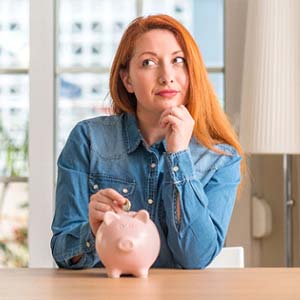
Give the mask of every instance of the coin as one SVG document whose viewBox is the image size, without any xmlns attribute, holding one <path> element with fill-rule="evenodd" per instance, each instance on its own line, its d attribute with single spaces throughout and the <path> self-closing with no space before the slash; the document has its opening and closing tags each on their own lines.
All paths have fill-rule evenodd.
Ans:
<svg viewBox="0 0 300 300">
<path fill-rule="evenodd" d="M 129 199 L 126 199 L 126 201 L 124 205 L 123 204 L 122 208 L 124 211 L 129 211 L 131 208 L 131 203 Z"/>
</svg>

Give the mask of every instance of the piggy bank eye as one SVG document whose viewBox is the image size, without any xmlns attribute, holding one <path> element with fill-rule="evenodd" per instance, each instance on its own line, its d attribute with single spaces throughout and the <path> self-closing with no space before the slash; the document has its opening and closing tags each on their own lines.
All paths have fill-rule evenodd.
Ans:
<svg viewBox="0 0 300 300">
<path fill-rule="evenodd" d="M 122 231 L 123 230 L 127 228 L 128 228 L 128 224 L 126 223 L 121 223 L 120 225 L 119 223 L 119 227 Z"/>
<path fill-rule="evenodd" d="M 122 230 L 129 229 L 133 229 L 135 228 L 135 224 L 133 223 L 122 223 L 120 224 L 119 225 L 119 229 Z"/>
</svg>

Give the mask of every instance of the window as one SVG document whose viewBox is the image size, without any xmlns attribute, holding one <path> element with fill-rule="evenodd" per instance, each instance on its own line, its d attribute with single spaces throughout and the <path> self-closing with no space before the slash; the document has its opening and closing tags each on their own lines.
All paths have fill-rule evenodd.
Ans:
<svg viewBox="0 0 300 300">
<path fill-rule="evenodd" d="M 28 264 L 27 234 L 28 220 L 28 131 L 29 97 L 28 67 L 29 63 L 29 0 L 0 1 L 0 266 L 20 267 Z"/>
<path fill-rule="evenodd" d="M 65 143 L 66 138 L 70 131 L 79 120 L 101 114 L 105 114 L 109 105 L 108 96 L 108 83 L 110 66 L 118 43 L 125 28 L 129 22 L 137 16 L 137 0 L 122 1 L 116 0 L 92 0 L 88 1 L 68 0 L 59 0 L 58 5 L 57 67 L 57 109 L 57 155 Z"/>
<path fill-rule="evenodd" d="M 224 15 L 224 0 L 202 0 L 198 1 L 194 0 L 194 36 L 201 50 L 209 75 L 211 81 L 214 87 L 219 100 L 223 108 L 225 108 L 225 101 L 224 97 L 225 93 L 224 88 Z"/>
</svg>

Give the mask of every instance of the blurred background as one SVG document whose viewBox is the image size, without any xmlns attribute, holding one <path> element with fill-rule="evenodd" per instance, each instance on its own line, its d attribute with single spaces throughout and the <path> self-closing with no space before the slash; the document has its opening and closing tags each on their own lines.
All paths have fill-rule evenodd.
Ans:
<svg viewBox="0 0 300 300">
<path fill-rule="evenodd" d="M 58 0 L 55 4 L 55 29 L 51 34 L 55 33 L 55 71 L 56 93 L 54 100 L 56 104 L 55 133 L 55 156 L 58 156 L 70 131 L 79 120 L 107 113 L 110 102 L 108 91 L 108 81 L 111 62 L 122 33 L 130 21 L 138 16 L 159 13 L 167 13 L 182 22 L 191 32 L 199 43 L 213 84 L 223 106 L 225 105 L 224 98 L 224 4 L 222 0 L 125 0 Z M 0 0 L 0 180 L 0 266 L 18 267 L 28 266 L 29 255 L 28 250 L 28 226 L 29 204 L 28 184 L 29 176 L 29 157 L 28 153 L 29 141 L 29 95 L 30 13 L 30 0 Z"/>
<path fill-rule="evenodd" d="M 51 225 L 54 209 L 56 173 L 56 160 L 71 130 L 78 121 L 95 116 L 107 114 L 110 104 L 108 89 L 108 78 L 112 59 L 121 36 L 130 21 L 138 16 L 159 13 L 166 13 L 179 20 L 190 30 L 201 50 L 209 76 L 221 104 L 239 135 L 241 130 L 240 123 L 252 115 L 255 122 L 242 128 L 257 128 L 255 121 L 260 108 L 253 114 L 248 105 L 246 110 L 241 108 L 246 102 L 254 103 L 256 87 L 251 85 L 253 77 L 258 76 L 257 82 L 267 82 L 281 71 L 265 72 L 263 61 L 271 61 L 271 65 L 277 66 L 280 58 L 289 56 L 280 54 L 274 62 L 270 59 L 272 51 L 292 40 L 300 45 L 300 23 L 290 22 L 287 32 L 280 32 L 283 26 L 279 15 L 280 26 L 275 30 L 287 38 L 265 47 L 258 43 L 262 25 L 274 20 L 271 8 L 282 6 L 282 11 L 288 7 L 290 13 L 299 10 L 290 8 L 299 0 L 83 0 L 0 0 L 0 267 L 49 267 L 54 266 L 50 251 Z M 272 267 L 287 266 L 286 236 L 286 207 L 284 203 L 285 189 L 284 177 L 285 167 L 281 153 L 256 153 L 247 147 L 248 172 L 243 185 L 243 190 L 236 202 L 225 246 L 243 246 L 245 253 L 245 267 Z M 300 150 L 290 160 L 292 166 L 290 200 L 291 244 L 293 255 L 290 259 L 290 266 L 300 266 L 299 214 L 300 186 Z M 282 81 L 292 77 L 294 86 L 299 86 L 300 78 L 294 74 L 285 76 Z M 259 56 L 253 58 L 249 53 L 259 54 L 260 49 L 266 49 L 264 60 L 259 60 Z M 295 46 L 299 59 L 291 61 L 291 65 L 300 67 L 300 50 Z M 280 83 L 264 86 L 267 91 L 275 91 Z M 283 89 L 281 93 L 283 109 L 288 100 Z M 267 42 L 272 35 L 272 26 L 262 40 Z M 251 138 L 244 129 L 244 139 L 250 143 Z M 295 128 L 296 137 L 300 136 L 300 128 Z M 300 110 L 295 109 L 295 114 L 300 116 Z M 266 136 L 272 142 L 275 136 Z M 266 121 L 267 127 L 275 126 Z M 256 28 L 254 34 L 249 28 Z M 241 120 L 241 109 L 244 114 Z"/>
</svg>

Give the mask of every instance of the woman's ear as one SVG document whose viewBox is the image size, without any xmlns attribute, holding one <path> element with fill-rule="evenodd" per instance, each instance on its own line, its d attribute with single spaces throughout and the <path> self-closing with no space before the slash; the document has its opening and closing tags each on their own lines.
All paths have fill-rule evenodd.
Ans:
<svg viewBox="0 0 300 300">
<path fill-rule="evenodd" d="M 120 76 L 123 83 L 125 87 L 129 94 L 130 93 L 134 93 L 133 87 L 129 76 L 128 70 L 126 70 L 122 69 L 121 71 L 120 69 Z"/>
</svg>

